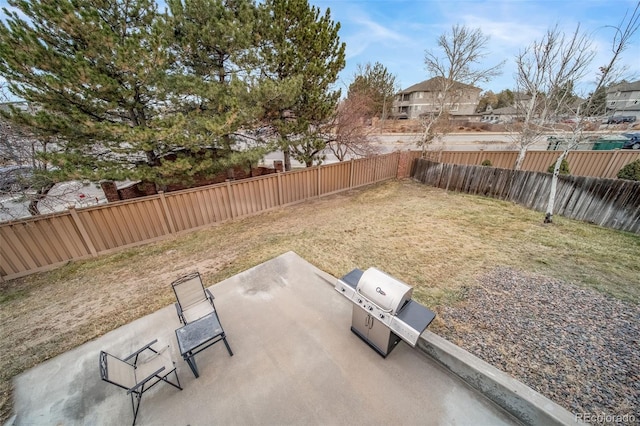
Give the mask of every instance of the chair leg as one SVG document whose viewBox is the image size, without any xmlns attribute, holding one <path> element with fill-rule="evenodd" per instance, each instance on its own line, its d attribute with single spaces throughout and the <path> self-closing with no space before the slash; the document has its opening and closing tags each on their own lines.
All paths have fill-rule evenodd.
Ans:
<svg viewBox="0 0 640 426">
<path fill-rule="evenodd" d="M 178 375 L 177 374 L 177 370 L 178 369 L 174 368 L 174 374 L 175 374 L 178 386 L 179 389 L 182 390 L 182 388 L 180 384 Z"/>
<path fill-rule="evenodd" d="M 131 394 L 131 398 L 134 417 L 133 416 L 133 421 L 132 426 L 135 426 L 136 421 L 140 406 L 142 396 L 142 392 L 132 392 Z M 134 393 L 135 394 L 135 398 L 137 401 L 137 405 L 134 401 Z"/>
<path fill-rule="evenodd" d="M 178 375 L 177 374 L 177 370 L 175 367 L 173 371 L 176 377 L 177 384 L 173 383 L 174 382 L 169 381 L 168 377 L 170 373 L 167 375 L 163 377 L 155 376 L 158 377 L 163 381 L 179 389 L 179 390 L 183 390 L 183 389 L 180 384 Z"/>
<path fill-rule="evenodd" d="M 233 356 L 233 353 L 226 339 L 226 335 L 223 334 L 223 341 L 227 349 L 230 356 Z"/>
</svg>

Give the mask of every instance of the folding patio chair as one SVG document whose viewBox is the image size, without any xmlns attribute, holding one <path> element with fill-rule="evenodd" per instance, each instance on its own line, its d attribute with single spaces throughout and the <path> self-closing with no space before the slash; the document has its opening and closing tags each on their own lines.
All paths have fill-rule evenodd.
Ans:
<svg viewBox="0 0 640 426">
<path fill-rule="evenodd" d="M 175 365 L 168 352 L 169 345 L 158 350 L 152 347 L 158 340 L 154 340 L 125 358 L 121 359 L 104 351 L 100 351 L 100 372 L 102 380 L 113 384 L 127 390 L 131 397 L 133 412 L 133 425 L 135 425 L 143 393 L 159 382 L 163 381 L 181 390 L 180 384 Z M 176 383 L 169 381 L 168 377 L 171 373 L 175 373 Z"/>
<path fill-rule="evenodd" d="M 171 284 L 177 299 L 175 305 L 178 316 L 182 324 L 187 324 L 205 316 L 215 311 L 214 298 L 210 291 L 204 288 L 199 272 L 194 272 L 181 277 L 176 280 Z"/>
</svg>

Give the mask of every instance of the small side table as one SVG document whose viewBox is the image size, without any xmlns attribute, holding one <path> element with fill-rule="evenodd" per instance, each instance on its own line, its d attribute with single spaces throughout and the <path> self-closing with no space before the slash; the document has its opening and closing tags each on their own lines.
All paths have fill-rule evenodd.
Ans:
<svg viewBox="0 0 640 426">
<path fill-rule="evenodd" d="M 226 339 L 226 335 L 220 323 L 216 313 L 213 312 L 197 320 L 187 324 L 175 331 L 179 349 L 183 358 L 190 367 L 196 378 L 200 377 L 195 360 L 195 355 L 205 349 L 222 340 L 224 343 L 230 356 L 234 355 Z"/>
</svg>

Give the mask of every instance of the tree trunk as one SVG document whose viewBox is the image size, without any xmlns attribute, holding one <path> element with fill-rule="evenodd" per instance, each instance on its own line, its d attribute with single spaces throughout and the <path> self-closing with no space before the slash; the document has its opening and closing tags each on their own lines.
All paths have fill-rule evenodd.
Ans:
<svg viewBox="0 0 640 426">
<path fill-rule="evenodd" d="M 525 147 L 521 147 L 518 152 L 518 156 L 514 165 L 514 170 L 520 170 L 524 161 L 526 154 L 526 149 Z"/>
<path fill-rule="evenodd" d="M 30 202 L 28 206 L 28 212 L 33 216 L 37 216 L 41 214 L 38 208 L 38 202 L 46 197 L 47 193 L 51 190 L 55 183 L 49 183 L 44 186 L 39 188 L 34 197 Z"/>
<path fill-rule="evenodd" d="M 290 152 L 288 148 L 284 148 L 286 149 L 283 149 L 284 159 L 284 170 L 286 171 L 290 171 L 291 169 L 291 156 Z"/>
<path fill-rule="evenodd" d="M 558 177 L 560 169 L 563 159 L 565 159 L 569 151 L 564 151 L 558 158 L 555 164 L 552 179 L 548 202 L 548 203 L 545 215 L 544 223 L 553 223 L 553 213 L 556 195 Z"/>
</svg>

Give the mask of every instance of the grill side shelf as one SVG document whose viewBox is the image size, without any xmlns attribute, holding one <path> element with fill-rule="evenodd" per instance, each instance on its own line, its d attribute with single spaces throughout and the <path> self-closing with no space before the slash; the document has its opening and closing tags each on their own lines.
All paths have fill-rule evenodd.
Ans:
<svg viewBox="0 0 640 426">
<path fill-rule="evenodd" d="M 355 293 L 358 282 L 363 273 L 363 271 L 359 269 L 355 269 L 350 272 L 341 278 L 336 281 L 335 290 L 337 291 L 347 298 L 351 300 Z"/>
<path fill-rule="evenodd" d="M 355 289 L 364 271 L 361 270 L 356 268 L 341 278 L 340 280 L 347 284 Z"/>
<path fill-rule="evenodd" d="M 435 318 L 436 314 L 432 311 L 418 303 L 411 300 L 398 312 L 397 316 L 392 318 L 390 325 L 391 330 L 412 346 L 415 346 L 419 337 Z"/>
</svg>

